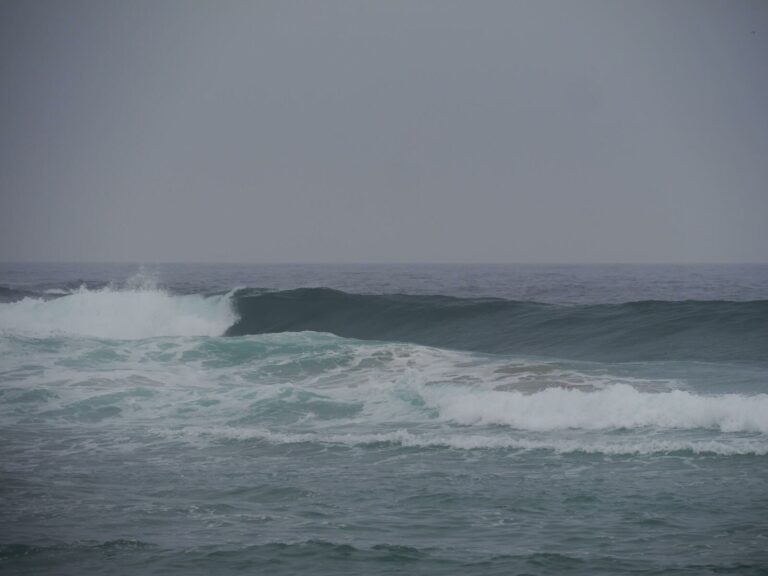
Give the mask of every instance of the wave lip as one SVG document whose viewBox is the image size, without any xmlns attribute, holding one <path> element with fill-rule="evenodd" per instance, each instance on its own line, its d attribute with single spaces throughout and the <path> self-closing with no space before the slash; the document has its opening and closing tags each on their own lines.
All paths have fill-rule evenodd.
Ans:
<svg viewBox="0 0 768 576">
<path fill-rule="evenodd" d="M 53 299 L 39 297 L 26 297 L 19 301 L 0 304 L 0 332 L 35 337 L 48 337 L 61 335 L 130 340 L 164 336 L 219 336 L 238 319 L 231 306 L 230 294 L 206 297 L 202 295 L 173 295 L 150 285 L 144 285 L 123 289 L 109 287 L 93 290 L 83 287 L 70 294 Z"/>
</svg>

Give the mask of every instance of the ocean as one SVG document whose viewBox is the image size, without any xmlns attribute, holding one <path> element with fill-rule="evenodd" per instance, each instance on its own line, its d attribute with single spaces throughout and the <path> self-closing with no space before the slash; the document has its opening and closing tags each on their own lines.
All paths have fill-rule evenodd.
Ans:
<svg viewBox="0 0 768 576">
<path fill-rule="evenodd" d="M 4 574 L 109 575 L 286 574 L 637 575 L 768 574 L 768 265 L 213 265 L 1 264 L 0 269 L 0 571 Z"/>
</svg>

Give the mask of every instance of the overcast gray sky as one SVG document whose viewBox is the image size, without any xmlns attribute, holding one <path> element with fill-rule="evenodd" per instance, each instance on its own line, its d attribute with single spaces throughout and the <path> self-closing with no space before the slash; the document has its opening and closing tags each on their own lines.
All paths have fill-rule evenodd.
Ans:
<svg viewBox="0 0 768 576">
<path fill-rule="evenodd" d="M 589 262 L 723 262 L 768 261 L 768 1 L 376 1 L 0 1 L 0 260 L 304 262 L 322 261 Z"/>
</svg>

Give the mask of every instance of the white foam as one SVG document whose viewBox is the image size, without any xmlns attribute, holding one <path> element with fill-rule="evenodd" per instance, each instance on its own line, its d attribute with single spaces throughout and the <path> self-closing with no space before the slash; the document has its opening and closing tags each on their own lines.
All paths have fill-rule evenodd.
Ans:
<svg viewBox="0 0 768 576">
<path fill-rule="evenodd" d="M 34 386 L 56 394 L 25 406 L 25 412 L 8 402 L 0 415 L 10 423 L 37 410 L 43 418 L 60 418 L 55 412 L 103 396 L 122 411 L 106 423 L 115 429 L 136 430 L 151 423 L 159 437 L 206 444 L 224 439 L 264 441 L 277 444 L 312 443 L 357 446 L 388 444 L 415 448 L 545 450 L 561 453 L 646 454 L 677 452 L 726 455 L 768 455 L 768 394 L 704 394 L 691 387 L 681 389 L 676 381 L 611 376 L 606 366 L 486 356 L 399 343 L 363 342 L 310 332 L 210 339 L 172 337 L 118 343 L 76 338 L 49 350 L 19 339 L 0 339 L 0 371 L 8 375 L 8 387 Z M 222 333 L 232 320 L 228 297 L 171 296 L 155 289 L 109 290 L 83 291 L 46 304 L 82 299 L 90 304 L 88 311 L 98 310 L 100 299 L 126 307 L 135 298 L 161 303 L 149 317 L 138 304 L 115 325 L 102 325 L 93 318 L 78 318 L 73 304 L 62 310 L 47 309 L 19 317 L 41 334 L 59 325 L 111 338 L 129 338 L 150 335 Z M 188 328 L 186 306 L 206 320 L 201 330 Z M 118 391 L 136 388 L 151 390 L 151 394 L 109 396 Z M 36 352 L 34 370 L 27 369 L 29 346 Z M 0 327 L 7 328 L 5 308 L 0 304 Z M 132 313 L 144 324 L 130 324 Z"/>
<path fill-rule="evenodd" d="M 181 433 L 189 440 L 195 441 L 202 437 L 245 441 L 257 440 L 279 445 L 312 443 L 354 447 L 387 444 L 411 448 L 445 448 L 463 450 L 544 450 L 562 454 L 575 453 L 617 455 L 650 454 L 685 452 L 697 454 L 768 456 L 768 444 L 756 438 L 730 438 L 726 440 L 682 439 L 673 439 L 638 437 L 619 439 L 607 439 L 603 436 L 596 437 L 584 436 L 573 438 L 554 436 L 539 438 L 513 437 L 508 435 L 488 435 L 444 432 L 416 433 L 401 429 L 396 431 L 379 433 L 341 434 L 308 432 L 304 433 L 292 433 L 271 431 L 266 429 L 248 429 L 228 427 L 214 427 L 202 429 L 188 428 Z"/>
<path fill-rule="evenodd" d="M 231 305 L 230 295 L 207 297 L 199 295 L 173 295 L 150 285 L 144 285 L 123 289 L 109 287 L 97 290 L 90 290 L 84 287 L 68 295 L 52 300 L 26 298 L 17 302 L 0 304 L 0 332 L 36 337 L 46 337 L 60 335 L 71 335 L 115 339 L 138 339 L 162 336 L 219 336 L 237 319 Z"/>
<path fill-rule="evenodd" d="M 424 390 L 423 395 L 429 405 L 437 409 L 441 419 L 463 425 L 502 425 L 528 431 L 546 431 L 571 429 L 598 430 L 649 428 L 674 429 L 712 429 L 724 432 L 753 432 L 768 433 L 768 394 L 751 395 L 727 394 L 707 396 L 680 390 L 665 392 L 643 392 L 626 384 L 616 384 L 594 391 L 553 388 L 533 394 L 504 391 L 475 391 L 456 387 Z"/>
</svg>

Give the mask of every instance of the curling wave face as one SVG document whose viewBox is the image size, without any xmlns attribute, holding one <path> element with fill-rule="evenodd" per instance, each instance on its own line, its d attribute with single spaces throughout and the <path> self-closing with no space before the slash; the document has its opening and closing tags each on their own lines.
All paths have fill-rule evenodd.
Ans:
<svg viewBox="0 0 768 576">
<path fill-rule="evenodd" d="M 313 288 L 276 292 L 238 290 L 234 303 L 239 319 L 226 333 L 232 335 L 308 330 L 331 333 L 350 338 L 405 341 L 428 345 L 491 353 L 544 355 L 567 358 L 612 361 L 684 359 L 689 360 L 768 360 L 768 300 L 747 302 L 703 301 L 665 302 L 651 301 L 609 305 L 555 305 L 497 299 L 471 299 L 440 296 L 380 295 L 349 294 L 329 289 Z"/>
</svg>

